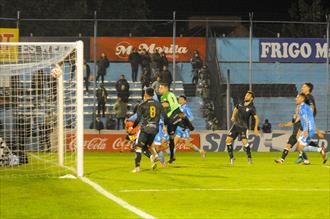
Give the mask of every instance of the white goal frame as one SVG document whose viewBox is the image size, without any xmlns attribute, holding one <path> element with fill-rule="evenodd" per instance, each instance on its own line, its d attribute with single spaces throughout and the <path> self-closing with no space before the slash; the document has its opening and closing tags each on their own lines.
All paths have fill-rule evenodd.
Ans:
<svg viewBox="0 0 330 219">
<path fill-rule="evenodd" d="M 84 56 L 83 58 L 84 50 L 84 46 L 82 41 L 78 41 L 74 42 L 6 42 L 0 43 L 0 47 L 5 46 L 37 45 L 35 46 L 49 45 L 74 46 L 76 49 L 76 88 L 76 128 L 76 152 L 77 156 L 76 165 L 76 173 L 78 177 L 83 177 L 84 173 L 84 161 L 83 163 L 84 155 L 84 124 L 83 117 L 84 113 L 83 104 L 83 68 Z M 58 86 L 57 92 L 59 103 L 57 107 L 58 111 L 57 119 L 58 125 L 58 164 L 63 167 L 65 167 L 64 160 L 65 143 L 64 140 L 65 130 L 64 123 L 64 89 L 63 82 L 64 84 L 63 74 L 57 78 L 57 82 Z"/>
</svg>

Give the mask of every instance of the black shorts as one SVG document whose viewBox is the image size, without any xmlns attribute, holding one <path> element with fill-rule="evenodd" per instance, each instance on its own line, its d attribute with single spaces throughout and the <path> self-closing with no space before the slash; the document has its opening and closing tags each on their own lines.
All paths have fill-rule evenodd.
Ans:
<svg viewBox="0 0 330 219">
<path fill-rule="evenodd" d="M 156 135 L 157 134 L 149 134 L 143 131 L 140 131 L 138 138 L 138 140 L 136 146 L 143 148 L 145 148 L 151 146 L 153 142 Z"/>
<path fill-rule="evenodd" d="M 299 130 L 303 130 L 302 129 L 301 121 L 299 121 L 293 124 L 293 130 L 292 135 L 296 135 L 295 136 L 297 135 Z"/>
<path fill-rule="evenodd" d="M 242 139 L 247 139 L 248 137 L 248 136 L 247 132 L 248 128 L 238 126 L 234 124 L 229 131 L 228 136 L 234 139 L 232 140 L 234 140 L 239 136 L 241 136 Z"/>
<path fill-rule="evenodd" d="M 169 136 L 170 135 L 174 135 L 177 128 L 180 124 L 182 119 L 179 117 L 179 113 L 181 112 L 180 108 L 179 108 L 174 111 L 173 112 L 169 118 L 169 124 L 167 124 L 167 128 Z"/>
</svg>

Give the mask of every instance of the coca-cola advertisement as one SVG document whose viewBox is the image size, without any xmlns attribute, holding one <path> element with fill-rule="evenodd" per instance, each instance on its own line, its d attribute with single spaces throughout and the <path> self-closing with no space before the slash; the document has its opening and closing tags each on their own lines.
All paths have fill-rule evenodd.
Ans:
<svg viewBox="0 0 330 219">
<path fill-rule="evenodd" d="M 196 38 L 190 37 L 177 37 L 175 47 L 173 44 L 173 38 L 169 37 L 103 37 L 98 37 L 96 41 L 97 51 L 97 57 L 101 57 L 101 53 L 105 53 L 110 60 L 110 61 L 114 61 L 123 62 L 128 61 L 128 56 L 131 52 L 133 48 L 137 48 L 140 51 L 144 49 L 151 54 L 156 49 L 160 52 L 165 52 L 166 56 L 171 63 L 172 61 L 174 50 L 176 55 L 176 61 L 181 62 L 189 62 L 195 50 L 199 51 L 202 58 L 205 57 L 205 50 L 206 42 L 205 38 L 197 37 Z M 90 50 L 91 60 L 93 59 L 94 53 L 93 46 L 90 46 Z M 94 41 L 93 37 L 91 37 L 90 40 L 91 45 L 93 45 Z"/>
<path fill-rule="evenodd" d="M 107 134 L 89 133 L 84 133 L 84 151 L 105 152 L 129 152 L 133 150 L 133 145 L 127 141 L 125 141 L 126 134 Z M 76 147 L 75 135 L 67 134 L 67 150 L 74 151 Z M 190 148 L 186 147 L 183 140 L 177 146 L 177 151 L 187 152 L 191 151 Z M 199 147 L 200 145 L 200 139 L 199 134 L 192 134 L 191 139 L 192 143 Z"/>
</svg>

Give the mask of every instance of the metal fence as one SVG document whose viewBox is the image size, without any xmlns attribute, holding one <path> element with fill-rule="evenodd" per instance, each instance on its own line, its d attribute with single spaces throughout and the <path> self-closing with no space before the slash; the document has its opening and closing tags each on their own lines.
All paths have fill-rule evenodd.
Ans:
<svg viewBox="0 0 330 219">
<path fill-rule="evenodd" d="M 97 70 L 96 65 L 98 47 L 97 38 L 106 36 L 113 37 L 172 37 L 172 43 L 175 47 L 178 37 L 204 37 L 206 43 L 204 61 L 208 64 L 211 71 L 211 93 L 216 109 L 216 114 L 221 124 L 222 129 L 228 128 L 230 123 L 229 118 L 231 106 L 241 100 L 242 91 L 249 89 L 255 91 L 257 108 L 262 120 L 269 118 L 276 125 L 290 119 L 290 114 L 294 112 L 294 97 L 299 91 L 303 83 L 311 81 L 314 85 L 314 94 L 320 110 L 316 121 L 323 130 L 330 130 L 330 85 L 329 60 L 329 32 L 330 20 L 328 16 L 325 22 L 275 21 L 265 21 L 254 19 L 253 14 L 249 14 L 250 19 L 244 20 L 234 17 L 225 17 L 221 19 L 192 19 L 186 20 L 176 19 L 176 14 L 166 19 L 106 19 L 98 18 L 96 12 L 94 18 L 86 19 L 37 19 L 20 17 L 19 11 L 16 18 L 0 18 L 0 27 L 16 27 L 20 29 L 20 36 L 29 40 L 44 37 L 60 37 L 64 40 L 69 40 L 73 37 L 79 39 L 84 39 L 86 50 L 92 51 L 94 56 L 89 58 L 94 64 L 94 74 Z M 291 39 L 301 39 L 301 43 L 317 40 L 322 43 L 318 56 L 323 56 L 317 61 L 310 59 L 296 61 L 284 60 L 289 52 L 288 48 L 292 44 L 290 53 L 309 53 L 309 47 L 302 48 L 285 41 Z M 180 61 L 176 60 L 176 50 L 174 49 L 170 60 L 173 74 L 176 79 L 178 71 Z M 261 42 L 265 42 L 265 48 L 269 53 L 269 59 L 261 57 Z M 271 43 L 267 45 L 266 38 L 272 38 Z M 283 62 L 274 56 L 282 56 Z M 185 61 L 188 66 L 190 61 Z"/>
</svg>

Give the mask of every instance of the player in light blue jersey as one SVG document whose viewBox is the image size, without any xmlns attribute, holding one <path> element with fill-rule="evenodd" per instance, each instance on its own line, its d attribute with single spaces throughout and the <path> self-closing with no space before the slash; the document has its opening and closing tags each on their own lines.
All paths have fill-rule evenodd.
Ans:
<svg viewBox="0 0 330 219">
<path fill-rule="evenodd" d="M 202 158 L 204 159 L 206 154 L 206 152 L 202 149 L 199 148 L 190 141 L 190 129 L 186 127 L 178 126 L 176 130 L 175 135 L 174 141 L 176 146 L 177 146 L 181 138 L 182 139 L 183 139 L 185 143 L 185 145 L 189 147 L 193 150 L 200 153 Z M 191 123 L 193 120 L 193 116 L 192 112 L 190 108 L 187 104 L 187 99 L 184 95 L 180 95 L 182 96 L 179 96 L 178 101 L 180 105 L 180 109 L 188 119 Z"/>
<path fill-rule="evenodd" d="M 168 148 L 169 140 L 169 136 L 167 132 L 167 129 L 163 122 L 160 122 L 159 125 L 159 131 L 154 140 L 153 145 L 156 150 L 158 154 L 158 158 L 162 166 L 166 166 L 164 155 L 164 153 Z"/>
<path fill-rule="evenodd" d="M 313 137 L 316 133 L 315 121 L 314 118 L 313 111 L 310 106 L 305 103 L 306 97 L 306 95 L 302 93 L 299 93 L 296 99 L 296 103 L 299 107 L 298 114 L 298 119 L 300 120 L 302 127 L 302 131 L 299 131 L 298 135 L 297 150 L 301 152 L 303 151 L 305 146 L 307 146 Z M 304 163 L 305 164 L 310 164 L 310 163 L 306 156 L 303 155 Z"/>
</svg>

